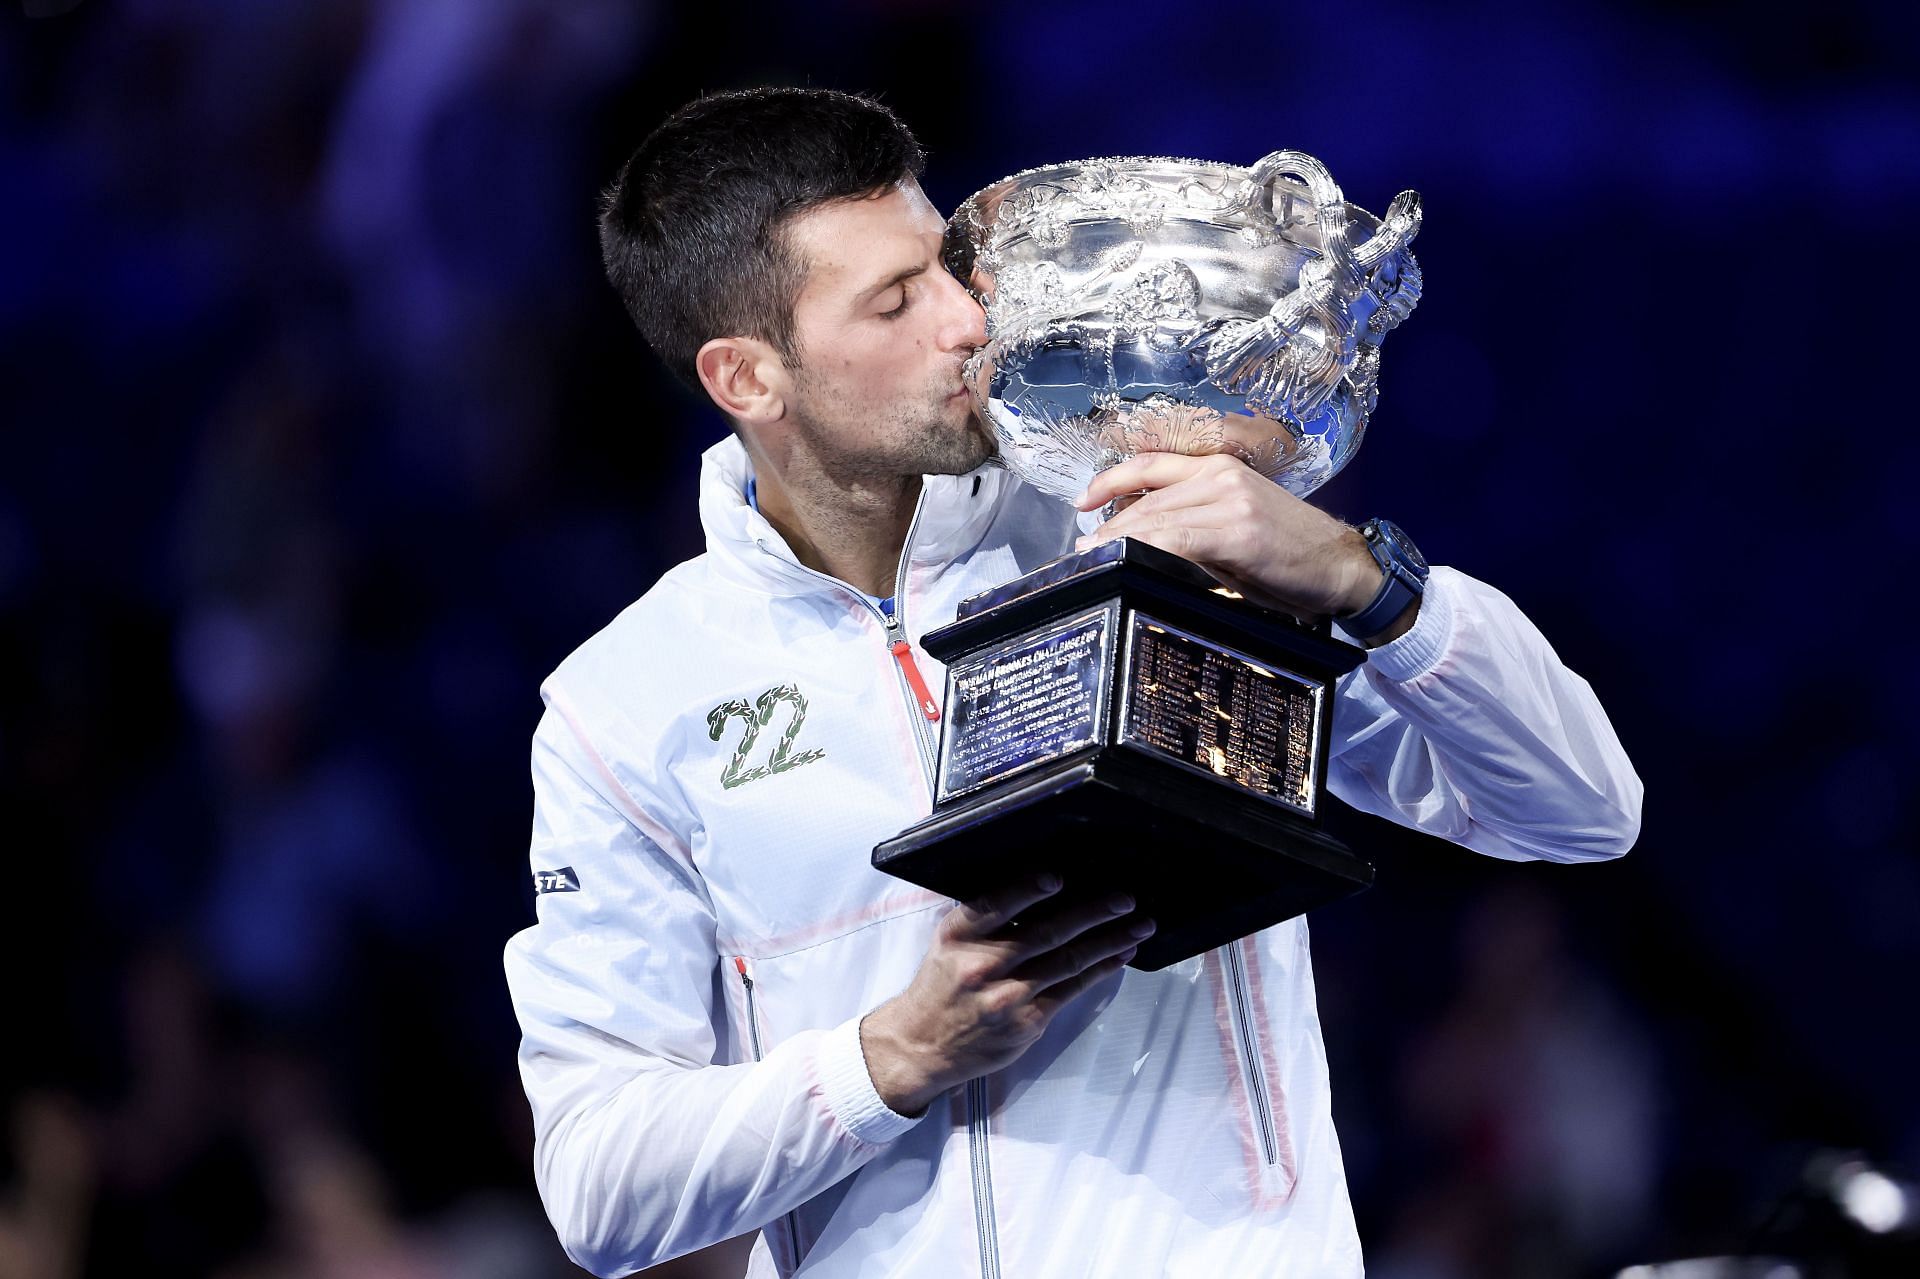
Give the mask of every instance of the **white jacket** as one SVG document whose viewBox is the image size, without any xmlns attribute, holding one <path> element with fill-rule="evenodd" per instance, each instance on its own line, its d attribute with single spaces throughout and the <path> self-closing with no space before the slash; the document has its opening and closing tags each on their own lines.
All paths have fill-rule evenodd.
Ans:
<svg viewBox="0 0 1920 1279">
<path fill-rule="evenodd" d="M 870 849 L 930 811 L 931 737 L 892 655 L 885 618 L 867 597 L 798 563 L 770 525 L 744 502 L 745 453 L 731 437 L 706 453 L 700 505 L 709 551 L 675 568 L 551 675 L 533 748 L 536 923 L 510 940 L 505 968 L 523 1035 L 519 1066 L 535 1119 L 537 1185 L 568 1255 L 595 1274 L 617 1276 L 750 1230 L 762 1230 L 749 1274 L 814 1276 L 1352 1276 L 1363 1269 L 1337 1141 L 1303 919 L 1154 973 L 1126 971 L 1077 999 L 1015 1065 L 955 1091 L 917 1120 L 892 1114 L 872 1089 L 857 1039 L 859 1017 L 906 987 L 950 901 L 872 870 Z M 1347 803 L 1501 858 L 1587 861 L 1622 854 L 1637 836 L 1641 787 L 1594 696 L 1506 597 L 1462 574 L 1436 567 L 1415 627 L 1340 682 L 1334 715 L 1329 787 Z M 1075 533 L 1071 508 L 993 470 L 928 479 L 901 564 L 897 615 L 936 698 L 945 673 L 917 644 L 967 596 L 1064 553 Z"/>
</svg>

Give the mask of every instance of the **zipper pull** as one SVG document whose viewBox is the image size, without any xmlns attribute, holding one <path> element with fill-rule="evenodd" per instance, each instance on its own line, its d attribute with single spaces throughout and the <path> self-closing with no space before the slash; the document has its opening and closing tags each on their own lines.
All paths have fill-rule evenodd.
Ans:
<svg viewBox="0 0 1920 1279">
<path fill-rule="evenodd" d="M 889 646 L 918 702 L 920 710 L 929 722 L 938 722 L 940 718 L 939 706 L 932 696 L 914 661 L 909 643 L 902 639 L 894 639 Z"/>
<path fill-rule="evenodd" d="M 753 982 L 748 973 L 744 956 L 734 956 L 733 960 L 735 968 L 739 975 L 746 991 L 751 992 L 753 988 Z"/>
</svg>

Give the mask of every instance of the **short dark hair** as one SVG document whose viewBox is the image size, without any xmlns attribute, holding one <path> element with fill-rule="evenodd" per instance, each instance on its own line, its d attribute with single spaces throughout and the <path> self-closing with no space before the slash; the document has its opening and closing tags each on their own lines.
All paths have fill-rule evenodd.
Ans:
<svg viewBox="0 0 1920 1279">
<path fill-rule="evenodd" d="M 784 230 L 794 217 L 824 203 L 872 195 L 923 170 L 924 152 L 910 130 L 887 107 L 866 97 L 831 90 L 782 87 L 727 92 L 702 97 L 674 112 L 635 150 L 603 197 L 598 227 L 605 270 L 643 336 L 672 372 L 697 393 L 701 389 L 694 360 L 703 343 L 720 336 L 750 336 L 769 342 L 791 368 L 797 360 L 793 309 L 806 269 L 789 244 Z"/>
</svg>

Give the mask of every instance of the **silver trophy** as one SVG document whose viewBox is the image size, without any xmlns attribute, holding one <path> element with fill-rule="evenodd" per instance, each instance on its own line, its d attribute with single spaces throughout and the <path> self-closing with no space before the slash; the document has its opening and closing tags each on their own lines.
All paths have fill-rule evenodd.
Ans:
<svg viewBox="0 0 1920 1279">
<path fill-rule="evenodd" d="M 969 899 L 1047 868 L 1063 874 L 1071 892 L 1128 892 L 1159 925 L 1132 965 L 1154 970 L 1366 887 L 1373 869 L 1322 828 L 1332 684 L 1365 656 L 1318 626 L 1252 606 L 1180 558 L 1118 538 L 961 603 L 956 620 L 922 640 L 948 671 L 933 815 L 874 849 L 876 867 L 957 898 Z M 948 223 L 946 266 L 985 302 L 989 341 L 968 364 L 967 381 L 999 444 L 998 460 L 1039 490 L 1075 498 L 1099 471 L 1139 452 L 1229 453 L 1302 497 L 1336 474 L 1354 453 L 1376 402 L 1380 342 L 1418 303 L 1422 276 L 1408 247 L 1421 221 L 1418 195 L 1402 192 L 1381 220 L 1350 204 L 1316 159 L 1279 150 L 1251 167 L 1162 158 L 1100 159 L 1027 170 L 975 193 Z"/>
<path fill-rule="evenodd" d="M 1298 151 L 1276 151 L 1251 167 L 1161 158 L 1100 159 L 1027 170 L 989 186 L 964 202 L 948 225 L 947 266 L 985 301 L 989 340 L 967 369 L 978 407 L 997 435 L 1001 461 L 1037 488 L 1068 498 L 1082 492 L 1095 473 L 1137 452 L 1232 453 L 1301 497 L 1336 474 L 1357 449 L 1377 397 L 1380 342 L 1419 302 L 1422 274 L 1408 246 L 1420 226 L 1420 197 L 1410 190 L 1394 198 L 1383 221 L 1348 202 L 1319 161 Z"/>
</svg>

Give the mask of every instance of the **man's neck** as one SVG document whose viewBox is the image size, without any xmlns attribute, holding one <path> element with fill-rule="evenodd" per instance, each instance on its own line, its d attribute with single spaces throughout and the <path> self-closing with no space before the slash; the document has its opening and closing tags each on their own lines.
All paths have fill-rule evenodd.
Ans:
<svg viewBox="0 0 1920 1279">
<path fill-rule="evenodd" d="M 892 596 L 898 567 L 921 487 L 920 476 L 848 479 L 834 477 L 795 458 L 783 467 L 749 445 L 755 469 L 757 506 L 802 564 L 847 583 L 872 596 Z"/>
</svg>

